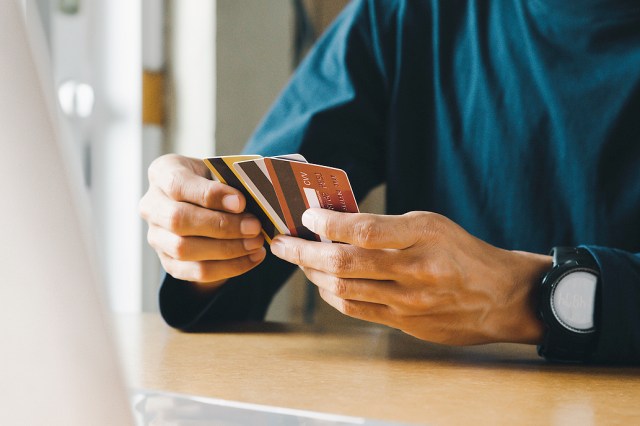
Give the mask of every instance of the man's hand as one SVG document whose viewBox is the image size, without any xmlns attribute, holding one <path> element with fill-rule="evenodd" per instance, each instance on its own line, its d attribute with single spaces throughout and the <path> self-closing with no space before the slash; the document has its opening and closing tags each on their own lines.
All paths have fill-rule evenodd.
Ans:
<svg viewBox="0 0 640 426">
<path fill-rule="evenodd" d="M 202 161 L 171 154 L 160 157 L 153 162 L 148 171 L 150 187 L 140 203 L 141 216 L 149 223 L 148 242 L 156 251 L 165 270 L 175 278 L 209 285 L 205 288 L 216 288 L 229 278 L 243 273 L 258 265 L 265 257 L 264 240 L 260 233 L 261 227 L 259 221 L 249 213 L 242 213 L 245 207 L 245 200 L 241 193 L 229 186 L 210 180 L 208 170 Z"/>
<path fill-rule="evenodd" d="M 318 286 L 322 298 L 342 313 L 357 318 L 390 326 L 424 340 L 454 345 L 501 342 L 539 343 L 544 328 L 535 315 L 536 291 L 542 274 L 551 267 L 551 257 L 503 250 L 475 238 L 449 219 L 435 213 L 413 212 L 398 216 L 339 213 L 328 210 L 310 209 L 303 214 L 303 223 L 313 232 L 346 244 L 313 242 L 281 235 L 272 241 L 271 250 L 276 256 L 300 266 L 310 280 Z"/>
</svg>

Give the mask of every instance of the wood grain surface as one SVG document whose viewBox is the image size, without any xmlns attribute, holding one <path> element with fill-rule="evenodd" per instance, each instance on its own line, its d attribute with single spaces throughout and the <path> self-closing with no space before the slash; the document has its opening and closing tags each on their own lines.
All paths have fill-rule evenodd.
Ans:
<svg viewBox="0 0 640 426">
<path fill-rule="evenodd" d="M 230 324 L 212 332 L 192 334 L 175 331 L 164 324 L 159 316 L 152 314 L 120 316 L 116 318 L 116 329 L 128 382 L 133 387 L 184 393 L 251 403 L 418 424 L 556 424 L 560 425 L 625 424 L 640 424 L 640 368 L 549 364 L 537 357 L 534 346 L 501 344 L 456 348 L 425 343 L 392 329 L 366 327 L 335 330 L 310 326 L 278 324 Z"/>
</svg>

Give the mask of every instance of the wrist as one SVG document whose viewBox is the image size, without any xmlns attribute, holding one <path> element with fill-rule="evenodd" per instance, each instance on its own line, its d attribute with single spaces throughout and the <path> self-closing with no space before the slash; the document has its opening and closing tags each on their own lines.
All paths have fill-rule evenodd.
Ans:
<svg viewBox="0 0 640 426">
<path fill-rule="evenodd" d="M 505 333 L 501 340 L 506 342 L 532 344 L 536 345 L 542 342 L 545 328 L 537 313 L 538 302 L 542 277 L 551 269 L 553 262 L 550 256 L 518 251 L 512 251 L 513 258 L 510 264 L 510 276 L 512 291 L 508 305 L 510 308 L 504 317 L 502 328 Z"/>
</svg>

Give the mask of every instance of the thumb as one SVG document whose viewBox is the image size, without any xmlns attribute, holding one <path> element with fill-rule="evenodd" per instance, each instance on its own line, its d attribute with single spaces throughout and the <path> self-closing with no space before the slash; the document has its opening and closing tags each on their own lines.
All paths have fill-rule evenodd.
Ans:
<svg viewBox="0 0 640 426">
<path fill-rule="evenodd" d="M 363 213 L 345 213 L 324 209 L 307 209 L 302 216 L 302 222 L 308 229 L 333 241 L 343 242 L 359 247 L 371 249 L 402 249 L 410 247 L 416 243 L 420 233 L 416 231 L 416 224 L 410 215 L 393 216 L 389 215 L 379 215 Z"/>
</svg>

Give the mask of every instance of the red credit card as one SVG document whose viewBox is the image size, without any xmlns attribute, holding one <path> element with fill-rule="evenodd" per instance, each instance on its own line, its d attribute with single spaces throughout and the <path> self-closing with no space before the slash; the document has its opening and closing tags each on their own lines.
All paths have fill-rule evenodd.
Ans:
<svg viewBox="0 0 640 426">
<path fill-rule="evenodd" d="M 270 176 L 288 229 L 291 235 L 310 240 L 325 241 L 302 224 L 302 215 L 306 209 L 314 207 L 335 210 L 333 211 L 355 213 L 359 212 L 353 192 L 346 173 L 340 169 L 319 165 L 266 157 L 264 161 Z"/>
</svg>

